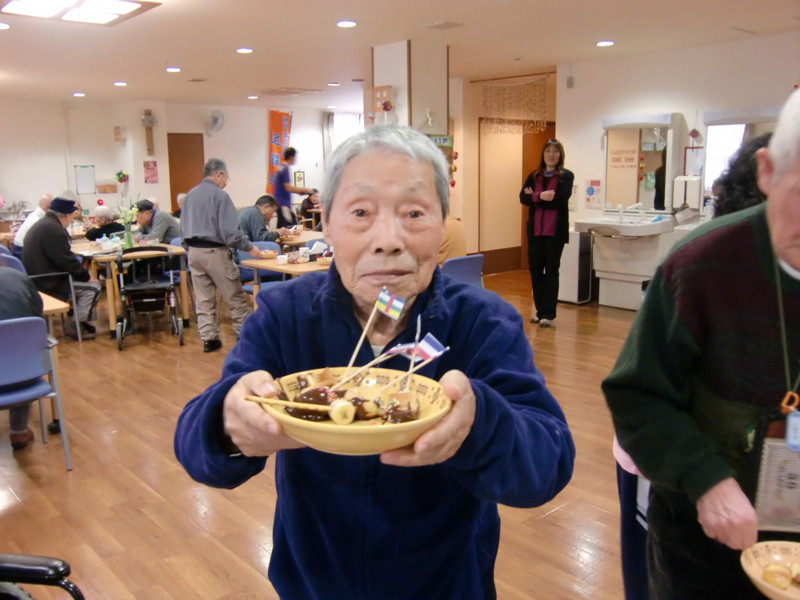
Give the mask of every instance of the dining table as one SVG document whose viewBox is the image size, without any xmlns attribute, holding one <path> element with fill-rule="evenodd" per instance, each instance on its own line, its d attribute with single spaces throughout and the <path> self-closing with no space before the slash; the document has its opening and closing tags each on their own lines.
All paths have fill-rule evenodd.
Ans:
<svg viewBox="0 0 800 600">
<path fill-rule="evenodd" d="M 15 232 L 0 232 L 0 244 L 4 245 L 9 249 L 11 249 L 14 238 L 16 234 Z"/>
<path fill-rule="evenodd" d="M 294 263 L 279 264 L 275 258 L 263 259 L 254 259 L 241 260 L 241 265 L 253 269 L 254 278 L 252 282 L 253 290 L 253 297 L 257 296 L 260 289 L 260 279 L 259 270 L 261 269 L 281 273 L 290 277 L 294 277 L 313 272 L 327 271 L 330 267 L 331 261 L 329 260 Z"/>
<path fill-rule="evenodd" d="M 71 244 L 71 248 L 74 253 L 83 257 L 90 261 L 90 272 L 93 278 L 97 278 L 98 267 L 102 266 L 105 271 L 105 287 L 108 310 L 109 331 L 112 338 L 116 336 L 116 329 L 117 315 L 122 314 L 122 303 L 119 287 L 117 264 L 117 249 L 111 250 L 103 250 L 94 242 L 82 241 Z M 191 300 L 188 284 L 186 250 L 181 246 L 158 244 L 158 246 L 169 248 L 173 256 L 180 256 L 179 287 L 179 292 L 181 307 L 181 316 L 186 327 L 189 323 Z M 135 259 L 156 258 L 163 257 L 163 253 L 147 249 L 153 246 L 136 243 L 134 247 L 140 249 L 135 254 Z"/>
<path fill-rule="evenodd" d="M 299 235 L 295 235 L 278 238 L 277 243 L 283 246 L 287 246 L 294 248 L 305 246 L 308 241 L 318 239 L 324 243 L 324 235 L 322 232 L 310 230 L 302 230 Z"/>
</svg>

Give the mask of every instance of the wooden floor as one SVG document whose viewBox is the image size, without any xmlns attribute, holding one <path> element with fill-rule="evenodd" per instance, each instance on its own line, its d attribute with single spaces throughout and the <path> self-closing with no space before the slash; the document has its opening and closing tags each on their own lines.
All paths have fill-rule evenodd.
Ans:
<svg viewBox="0 0 800 600">
<path fill-rule="evenodd" d="M 22 452 L 11 452 L 7 419 L 0 416 L 0 551 L 60 556 L 70 562 L 75 580 L 89 600 L 277 599 L 266 577 L 271 551 L 271 529 L 275 493 L 273 474 L 269 470 L 234 491 L 215 490 L 191 482 L 173 456 L 172 439 L 176 418 L 186 401 L 217 379 L 224 356 L 234 341 L 229 323 L 223 325 L 223 351 L 204 355 L 195 328 L 187 329 L 186 345 L 180 348 L 161 318 L 154 318 L 153 330 L 126 337 L 123 353 L 102 329 L 95 341 L 80 343 L 65 339 L 59 347 L 60 374 L 75 470 L 66 473 L 58 435 L 44 446 L 37 426 L 35 444 Z M 613 364 L 635 313 L 593 305 L 560 305 L 555 326 L 547 330 L 527 323 L 531 308 L 529 281 L 524 271 L 487 276 L 486 287 L 499 293 L 524 316 L 536 363 L 565 411 L 576 442 L 577 456 L 573 480 L 555 500 L 535 510 L 501 508 L 503 529 L 495 576 L 500 600 L 617 600 L 623 597 L 620 571 L 618 517 L 614 462 L 611 454 L 612 426 L 598 385 Z M 64 599 L 64 593 L 34 587 L 36 598 Z M 107 323 L 102 302 L 99 324 Z M 38 425 L 38 412 L 34 409 L 31 422 Z"/>
</svg>

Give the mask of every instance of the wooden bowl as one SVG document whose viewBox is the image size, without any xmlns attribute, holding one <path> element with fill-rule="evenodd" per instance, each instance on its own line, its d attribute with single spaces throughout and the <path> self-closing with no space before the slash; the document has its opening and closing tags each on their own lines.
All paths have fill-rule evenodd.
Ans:
<svg viewBox="0 0 800 600">
<path fill-rule="evenodd" d="M 278 254 L 278 252 L 274 250 L 263 250 L 265 251 L 261 251 L 261 258 L 264 259 L 274 259 Z"/>
<path fill-rule="evenodd" d="M 742 552 L 740 559 L 741 564 L 746 574 L 761 593 L 773 600 L 800 600 L 800 585 L 792 582 L 785 591 L 766 581 L 763 576 L 765 566 L 772 564 L 782 564 L 790 567 L 792 563 L 800 563 L 800 543 L 784 541 L 769 541 L 758 543 Z"/>
<path fill-rule="evenodd" d="M 332 263 L 333 259 L 333 257 L 327 257 L 319 256 L 316 258 L 316 262 L 323 264 L 328 264 Z"/>
<path fill-rule="evenodd" d="M 286 414 L 284 407 L 263 405 L 260 406 L 281 423 L 285 433 L 294 439 L 320 451 L 344 455 L 371 455 L 412 444 L 419 436 L 440 421 L 450 409 L 451 401 L 445 394 L 439 383 L 423 376 L 412 374 L 411 389 L 415 391 L 420 407 L 420 415 L 417 420 L 401 423 L 385 423 L 380 419 L 357 421 L 347 425 L 338 425 L 330 421 L 309 421 Z M 379 368 L 370 368 L 365 375 L 366 379 L 376 380 L 379 385 L 383 385 L 401 375 L 401 371 Z M 279 381 L 290 401 L 299 391 L 297 374 L 281 377 Z M 346 367 L 330 369 L 339 377 L 347 371 Z M 306 372 L 316 375 L 324 369 L 317 369 Z M 345 389 L 356 384 L 352 382 L 344 385 Z"/>
</svg>

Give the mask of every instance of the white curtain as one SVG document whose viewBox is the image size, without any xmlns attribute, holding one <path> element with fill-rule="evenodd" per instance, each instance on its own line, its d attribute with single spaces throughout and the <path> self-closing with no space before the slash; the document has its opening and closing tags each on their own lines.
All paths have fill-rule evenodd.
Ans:
<svg viewBox="0 0 800 600">
<path fill-rule="evenodd" d="M 323 154 L 326 160 L 331 151 L 338 146 L 341 142 L 355 134 L 364 130 L 363 114 L 356 113 L 331 112 L 326 114 L 323 127 Z"/>
</svg>

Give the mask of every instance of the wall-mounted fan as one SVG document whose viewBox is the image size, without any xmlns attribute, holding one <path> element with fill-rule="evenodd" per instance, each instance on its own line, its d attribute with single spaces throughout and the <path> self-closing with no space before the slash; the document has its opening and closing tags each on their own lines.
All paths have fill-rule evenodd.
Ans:
<svg viewBox="0 0 800 600">
<path fill-rule="evenodd" d="M 210 114 L 206 122 L 206 133 L 210 136 L 215 132 L 219 131 L 223 128 L 224 124 L 224 113 L 219 109 L 214 109 Z"/>
</svg>

